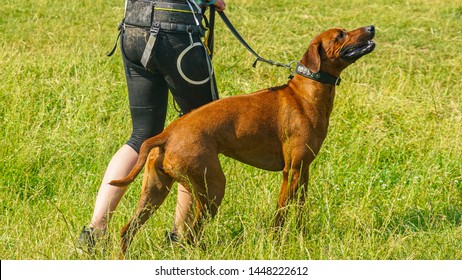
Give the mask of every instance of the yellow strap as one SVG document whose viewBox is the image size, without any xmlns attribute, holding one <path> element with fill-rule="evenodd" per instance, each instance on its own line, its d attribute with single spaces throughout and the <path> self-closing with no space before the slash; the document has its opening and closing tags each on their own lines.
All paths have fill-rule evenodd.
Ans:
<svg viewBox="0 0 462 280">
<path fill-rule="evenodd" d="M 154 10 L 160 10 L 165 11 L 176 12 L 189 13 L 193 13 L 190 11 L 186 10 L 174 9 L 170 8 L 166 8 L 154 7 Z M 195 14 L 198 12 L 194 12 Z"/>
<path fill-rule="evenodd" d="M 209 55 L 211 55 L 211 51 L 208 44 L 208 39 L 210 34 L 210 30 L 209 28 L 205 28 L 205 34 L 203 42 L 204 46 L 206 49 Z"/>
</svg>

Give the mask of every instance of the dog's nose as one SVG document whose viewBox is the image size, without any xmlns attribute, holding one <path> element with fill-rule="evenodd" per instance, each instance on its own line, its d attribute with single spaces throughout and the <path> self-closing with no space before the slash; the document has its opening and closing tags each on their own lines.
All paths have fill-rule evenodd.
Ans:
<svg viewBox="0 0 462 280">
<path fill-rule="evenodd" d="M 367 26 L 366 29 L 367 32 L 374 34 L 375 32 L 375 28 L 372 24 L 371 26 Z"/>
</svg>

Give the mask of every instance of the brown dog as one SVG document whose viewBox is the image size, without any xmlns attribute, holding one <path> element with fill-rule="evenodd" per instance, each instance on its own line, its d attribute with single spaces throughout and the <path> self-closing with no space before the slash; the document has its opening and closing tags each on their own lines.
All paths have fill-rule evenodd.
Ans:
<svg viewBox="0 0 462 280">
<path fill-rule="evenodd" d="M 116 186 L 125 186 L 132 182 L 144 166 L 146 166 L 141 197 L 135 215 L 121 231 L 122 241 L 122 251 L 125 252 L 134 235 L 139 228 L 162 203 L 169 192 L 174 181 L 180 182 L 194 194 L 197 204 L 194 218 L 185 222 L 189 229 L 188 238 L 194 237 L 199 231 L 205 214 L 215 215 L 225 193 L 225 178 L 218 157 L 220 153 L 250 165 L 270 171 L 283 171 L 283 180 L 277 204 L 276 226 L 282 226 L 284 221 L 284 210 L 289 201 L 295 197 L 300 186 L 301 191 L 297 196 L 302 204 L 306 192 L 309 166 L 318 153 L 326 136 L 335 95 L 335 87 L 338 83 L 340 74 L 346 67 L 374 49 L 375 44 L 372 40 L 375 34 L 375 26 L 367 26 L 348 32 L 343 29 L 331 29 L 315 37 L 297 67 L 295 75 L 286 85 L 249 94 L 222 99 L 204 106 L 174 121 L 160 134 L 145 141 L 142 146 L 137 164 L 126 178 L 110 182 Z"/>
</svg>

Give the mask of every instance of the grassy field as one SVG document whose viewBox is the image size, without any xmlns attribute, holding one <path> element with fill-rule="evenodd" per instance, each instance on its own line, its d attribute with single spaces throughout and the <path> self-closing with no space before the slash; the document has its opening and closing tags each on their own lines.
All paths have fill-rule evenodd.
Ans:
<svg viewBox="0 0 462 280">
<path fill-rule="evenodd" d="M 227 192 L 218 216 L 207 224 L 203 247 L 171 246 L 164 243 L 164 232 L 171 227 L 176 197 L 172 195 L 136 237 L 127 257 L 133 259 L 462 259 L 462 4 L 457 0 L 349 1 L 228 0 L 228 16 L 256 51 L 265 57 L 284 62 L 300 59 L 312 37 L 331 27 L 355 28 L 373 23 L 377 29 L 376 50 L 345 71 L 342 84 L 338 89 L 329 134 L 319 156 L 311 167 L 309 193 L 303 221 L 306 231 L 296 231 L 293 212 L 278 241 L 271 235 L 269 223 L 274 213 L 281 175 L 256 169 L 226 158 L 222 160 L 228 182 Z M 112 47 L 117 34 L 116 28 L 123 14 L 123 0 L 89 1 L 5 0 L 0 11 L 0 240 L 0 259 L 113 259 L 118 253 L 118 231 L 133 213 L 140 194 L 140 180 L 130 186 L 110 225 L 109 247 L 105 252 L 90 256 L 76 253 L 75 243 L 82 226 L 88 224 L 102 175 L 111 156 L 127 140 L 131 127 L 120 53 L 109 59 L 105 55 Z M 216 54 L 214 60 L 220 92 L 223 98 L 286 83 L 288 70 L 261 64 L 255 69 L 251 68 L 253 59 L 225 28 L 222 22 L 217 22 Z M 169 122 L 177 116 L 172 106 L 169 112 Z"/>
</svg>

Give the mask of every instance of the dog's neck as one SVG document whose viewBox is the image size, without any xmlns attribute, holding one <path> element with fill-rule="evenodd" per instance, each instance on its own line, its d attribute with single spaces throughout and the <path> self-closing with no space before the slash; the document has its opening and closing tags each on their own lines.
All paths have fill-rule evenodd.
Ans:
<svg viewBox="0 0 462 280">
<path fill-rule="evenodd" d="M 331 84 L 322 83 L 313 79 L 309 79 L 301 75 L 295 75 L 289 82 L 289 86 L 303 99 L 308 103 L 316 107 L 318 111 L 323 113 L 328 119 L 333 109 L 335 94 L 335 90 L 336 86 Z"/>
</svg>

